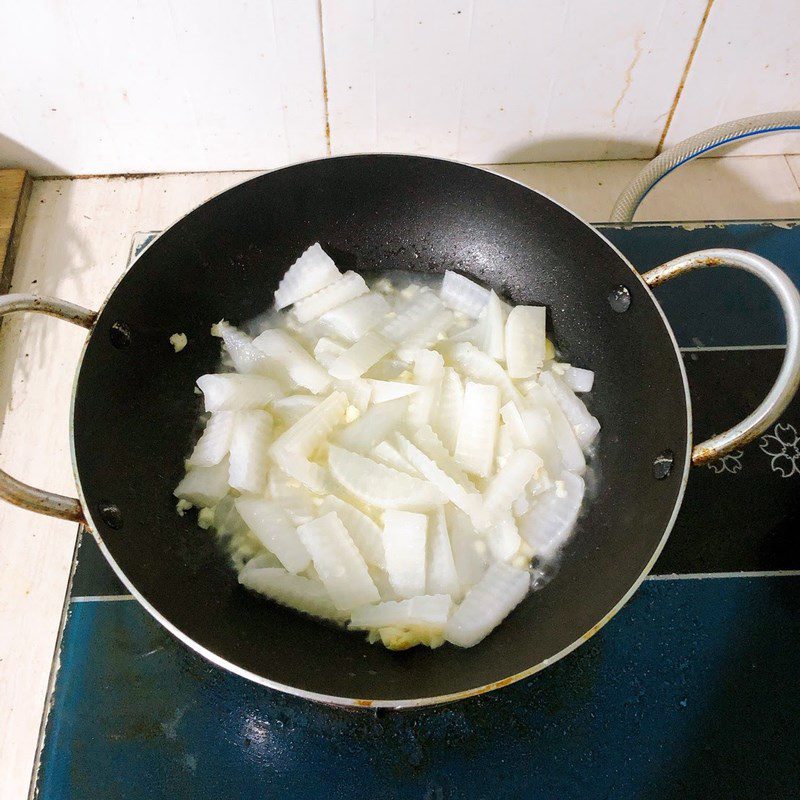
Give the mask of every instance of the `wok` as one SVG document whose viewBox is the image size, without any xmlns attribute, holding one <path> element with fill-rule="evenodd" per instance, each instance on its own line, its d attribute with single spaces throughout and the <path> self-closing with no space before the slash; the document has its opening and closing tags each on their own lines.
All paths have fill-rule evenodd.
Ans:
<svg viewBox="0 0 800 800">
<path fill-rule="evenodd" d="M 584 642 L 618 611 L 647 574 L 663 546 L 678 512 L 691 463 L 702 464 L 750 441 L 775 420 L 795 392 L 800 374 L 800 299 L 792 283 L 771 262 L 741 251 L 719 250 L 690 254 L 640 276 L 603 235 L 554 201 L 507 178 L 458 163 L 412 156 L 364 155 L 301 163 L 256 178 L 218 195 L 178 221 L 141 254 L 96 313 L 53 299 L 23 295 L 0 297 L 0 313 L 38 310 L 89 329 L 73 393 L 71 441 L 78 500 L 31 488 L 1 473 L 0 497 L 35 511 L 86 523 L 121 581 L 150 613 L 184 643 L 219 666 L 265 685 L 316 700 L 349 705 L 409 706 L 448 701 L 496 688 L 542 669 Z M 241 588 L 216 538 L 199 530 L 190 515 L 177 516 L 173 492 L 196 433 L 199 399 L 192 393 L 196 377 L 217 367 L 220 343 L 209 335 L 209 325 L 223 317 L 236 323 L 255 317 L 269 306 L 280 276 L 306 247 L 318 240 L 342 269 L 438 272 L 451 268 L 475 277 L 514 303 L 546 305 L 550 334 L 568 362 L 593 369 L 597 377 L 590 408 L 603 425 L 592 466 L 590 496 L 554 579 L 526 599 L 496 631 L 473 649 L 419 647 L 399 654 L 366 643 L 363 634 L 340 631 L 260 598 Z M 785 314 L 788 346 L 777 383 L 754 414 L 727 432 L 693 448 L 690 401 L 681 356 L 668 323 L 648 287 L 692 269 L 730 265 L 755 273 L 776 292 Z M 189 345 L 177 355 L 168 340 L 175 331 L 187 333 Z"/>
</svg>

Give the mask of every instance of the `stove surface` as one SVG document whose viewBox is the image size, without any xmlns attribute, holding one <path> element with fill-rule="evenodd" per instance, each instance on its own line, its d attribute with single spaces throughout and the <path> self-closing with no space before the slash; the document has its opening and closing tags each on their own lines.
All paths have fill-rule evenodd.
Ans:
<svg viewBox="0 0 800 800">
<path fill-rule="evenodd" d="M 36 782 L 39 799 L 184 798 L 464 798 L 721 798 L 794 796 L 800 783 L 800 473 L 800 401 L 796 399 L 779 422 L 753 444 L 708 467 L 692 469 L 682 511 L 654 571 L 623 610 L 591 640 L 542 673 L 487 695 L 438 708 L 401 711 L 334 709 L 274 692 L 217 669 L 176 641 L 125 593 L 87 532 L 79 540 Z M 784 333 L 776 302 L 754 277 L 730 270 L 706 270 L 656 290 L 681 345 L 691 388 L 696 442 L 745 416 L 762 398 L 781 365 Z M 800 229 L 790 222 L 601 227 L 641 271 L 691 250 L 721 246 L 751 250 L 777 262 L 800 284 Z M 133 256 L 157 234 L 136 234 Z"/>
</svg>

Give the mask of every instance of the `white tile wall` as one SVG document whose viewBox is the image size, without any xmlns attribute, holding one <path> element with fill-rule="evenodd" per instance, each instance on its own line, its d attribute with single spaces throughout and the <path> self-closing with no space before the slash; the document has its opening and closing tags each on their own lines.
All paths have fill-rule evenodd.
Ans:
<svg viewBox="0 0 800 800">
<path fill-rule="evenodd" d="M 800 106 L 800 0 L 481 0 L 233 0 L 122 0 L 104 5 L 93 0 L 31 0 L 4 4 L 3 29 L 13 31 L 0 50 L 0 164 L 25 165 L 39 174 L 72 174 L 261 169 L 306 158 L 369 150 L 429 153 L 480 163 L 652 157 L 673 111 L 666 144 L 730 118 Z M 743 153 L 800 152 L 800 134 L 752 142 Z M 694 44 L 697 49 L 681 90 L 681 82 Z"/>
<path fill-rule="evenodd" d="M 400 3 L 389 0 L 355 3 L 350 0 L 322 0 L 331 142 L 333 154 L 373 150 L 432 154 L 480 163 L 640 157 L 653 155 L 705 7 L 705 0 L 668 0 L 633 4 L 627 0 L 572 0 L 550 3 L 525 3 L 514 0 L 410 0 Z"/>
<path fill-rule="evenodd" d="M 666 139 L 668 146 L 694 133 L 717 124 L 742 117 L 774 111 L 800 110 L 800 0 L 714 0 Z M 800 133 L 764 137 L 728 149 L 728 153 L 743 154 L 800 153 Z"/>
<path fill-rule="evenodd" d="M 318 0 L 258 0 L 254 2 L 217 3 L 212 0 L 121 0 L 105 4 L 92 0 L 27 0 L 3 5 L 2 25 L 7 32 L 0 53 L 0 163 L 27 166 L 42 174 L 75 174 L 248 169 L 322 156 L 326 153 L 324 104 Z"/>
</svg>

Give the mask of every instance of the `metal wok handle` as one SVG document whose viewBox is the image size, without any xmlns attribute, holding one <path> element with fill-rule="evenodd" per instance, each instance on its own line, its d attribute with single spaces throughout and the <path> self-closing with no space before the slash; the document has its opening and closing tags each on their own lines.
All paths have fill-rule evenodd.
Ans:
<svg viewBox="0 0 800 800">
<path fill-rule="evenodd" d="M 72 521 L 83 522 L 84 516 L 80 503 L 77 499 L 38 489 L 15 479 L 0 468 L 0 498 L 20 507 L 50 516 Z M 9 294 L 0 297 L 0 318 L 10 313 L 29 311 L 43 313 L 91 329 L 97 317 L 96 313 L 77 305 L 57 299 L 26 294 Z"/>
<path fill-rule="evenodd" d="M 643 274 L 642 278 L 651 288 L 692 270 L 721 266 L 727 266 L 747 271 L 757 276 L 774 292 L 780 302 L 786 325 L 787 343 L 783 362 L 777 379 L 764 400 L 748 417 L 728 430 L 693 447 L 692 464 L 699 465 L 712 461 L 753 440 L 775 421 L 793 398 L 800 383 L 800 294 L 791 279 L 773 263 L 757 255 L 740 250 L 720 248 L 694 252 L 670 261 Z"/>
</svg>

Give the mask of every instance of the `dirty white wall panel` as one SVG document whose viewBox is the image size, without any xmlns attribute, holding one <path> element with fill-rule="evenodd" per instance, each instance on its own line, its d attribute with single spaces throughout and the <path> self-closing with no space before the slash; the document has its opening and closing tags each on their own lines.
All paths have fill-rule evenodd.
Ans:
<svg viewBox="0 0 800 800">
<path fill-rule="evenodd" d="M 357 2 L 350 0 L 322 0 L 331 146 L 333 154 L 371 150 L 427 153 L 479 163 L 646 157 L 655 152 L 705 8 L 705 0 L 678 0 L 638 3 L 627 0 L 564 0 L 548 3 L 513 0 L 424 0 Z"/>
<path fill-rule="evenodd" d="M 259 0 L 255 2 L 216 3 L 211 0 L 122 0 L 118 2 L 29 0 L 4 5 L 3 25 L 16 33 L 5 37 L 0 53 L 0 163 L 28 166 L 41 174 L 70 174 L 261 169 L 285 162 L 326 155 L 322 60 L 318 0 Z"/>
<path fill-rule="evenodd" d="M 800 0 L 714 0 L 666 138 L 667 146 L 711 126 L 742 117 L 775 111 L 800 110 Z M 728 150 L 737 154 L 800 153 L 800 133 L 788 133 L 756 139 Z"/>
</svg>

